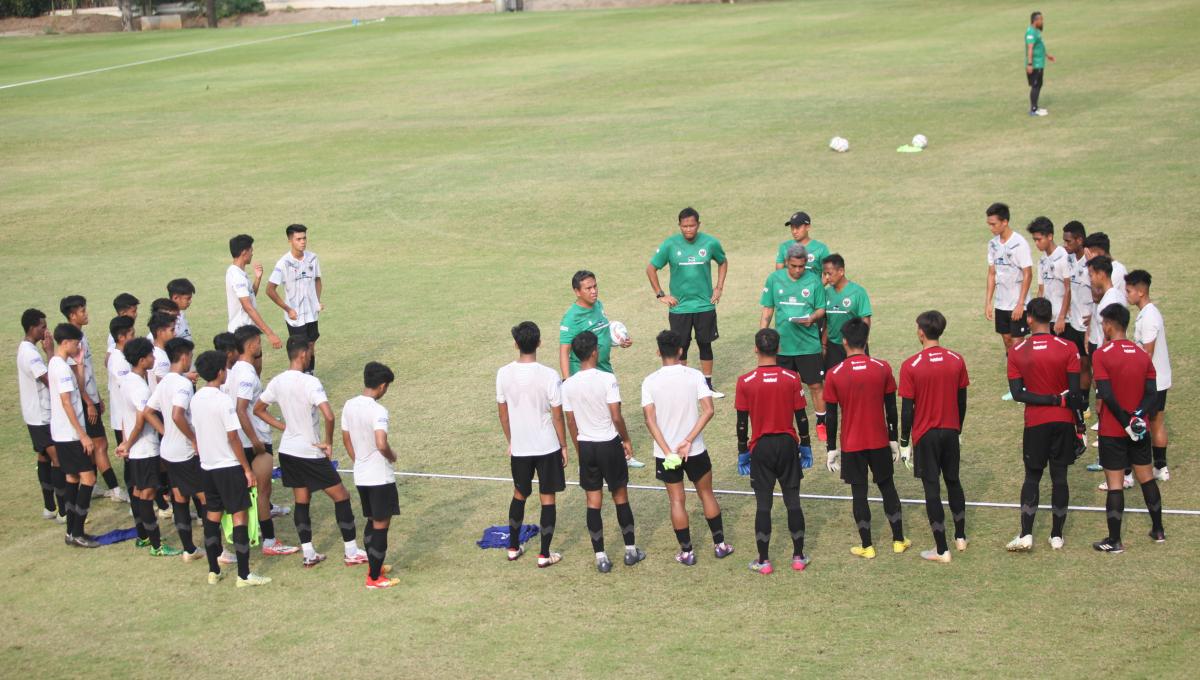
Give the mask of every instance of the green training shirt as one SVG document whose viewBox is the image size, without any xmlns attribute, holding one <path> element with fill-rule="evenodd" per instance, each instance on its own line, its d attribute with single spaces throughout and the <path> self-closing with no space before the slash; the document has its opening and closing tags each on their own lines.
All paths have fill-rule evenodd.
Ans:
<svg viewBox="0 0 1200 680">
<path fill-rule="evenodd" d="M 761 306 L 774 309 L 776 328 L 780 335 L 779 355 L 792 356 L 822 353 L 818 323 L 806 326 L 789 321 L 790 318 L 808 316 L 826 307 L 825 289 L 816 275 L 806 271 L 798 281 L 793 281 L 788 275 L 786 268 L 774 272 L 767 278 L 760 301 Z"/>
<path fill-rule="evenodd" d="M 808 261 L 805 269 L 814 274 L 820 279 L 822 274 L 822 260 L 830 254 L 830 249 L 823 243 L 815 239 L 810 239 L 809 244 L 799 244 L 805 246 L 808 252 Z M 786 265 L 786 253 L 790 247 L 798 242 L 792 238 L 780 244 L 777 254 L 776 264 Z"/>
<path fill-rule="evenodd" d="M 1045 48 L 1041 31 L 1032 25 L 1027 28 L 1025 36 L 1025 46 L 1033 45 L 1032 58 L 1032 67 L 1035 69 L 1042 69 L 1045 65 Z"/>
<path fill-rule="evenodd" d="M 599 353 L 597 368 L 602 371 L 613 373 L 610 361 L 612 343 L 609 327 L 609 321 L 604 312 L 602 304 L 598 299 L 592 308 L 583 307 L 577 302 L 572 304 L 563 316 L 560 326 L 560 344 L 570 345 L 575 336 L 584 331 L 591 331 L 597 336 Z M 580 362 L 568 346 L 570 375 L 574 374 L 579 370 Z"/>
<path fill-rule="evenodd" d="M 835 290 L 833 286 L 826 286 L 826 324 L 829 343 L 842 344 L 842 339 L 841 329 L 845 322 L 853 318 L 870 317 L 872 313 L 869 297 L 866 290 L 857 283 L 847 281 L 845 286 L 840 292 Z"/>
<path fill-rule="evenodd" d="M 669 312 L 676 314 L 688 314 L 714 310 L 715 306 L 711 301 L 713 290 L 711 267 L 710 263 L 714 261 L 719 265 L 727 260 L 720 242 L 714 237 L 699 231 L 694 240 L 689 242 L 680 232 L 668 237 L 656 251 L 649 263 L 657 269 L 670 265 L 669 292 L 678 302 Z"/>
</svg>

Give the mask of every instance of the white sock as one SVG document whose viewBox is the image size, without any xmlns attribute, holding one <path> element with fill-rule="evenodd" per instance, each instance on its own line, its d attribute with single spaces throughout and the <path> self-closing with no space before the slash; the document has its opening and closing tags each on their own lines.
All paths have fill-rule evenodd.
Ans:
<svg viewBox="0 0 1200 680">
<path fill-rule="evenodd" d="M 277 541 L 274 537 L 269 539 L 263 539 L 262 544 L 262 548 L 267 548 L 275 545 Z"/>
<path fill-rule="evenodd" d="M 345 557 L 350 558 L 357 556 L 358 550 L 356 540 L 352 540 L 344 542 Z"/>
<path fill-rule="evenodd" d="M 637 545 L 626 545 L 625 548 L 626 553 L 636 553 L 637 549 Z"/>
<path fill-rule="evenodd" d="M 317 554 L 313 545 L 310 541 L 309 543 L 303 543 L 302 548 L 305 559 L 313 559 Z"/>
<path fill-rule="evenodd" d="M 595 555 L 596 559 L 598 560 L 602 558 L 607 558 L 607 556 L 605 552 L 601 551 L 602 552 L 596 552 Z"/>
</svg>

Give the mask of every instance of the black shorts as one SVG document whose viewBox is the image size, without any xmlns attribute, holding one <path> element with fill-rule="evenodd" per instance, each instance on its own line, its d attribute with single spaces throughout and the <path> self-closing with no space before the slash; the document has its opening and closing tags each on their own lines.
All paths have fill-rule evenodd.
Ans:
<svg viewBox="0 0 1200 680">
<path fill-rule="evenodd" d="M 1032 72 L 1027 72 L 1027 82 L 1030 87 L 1042 87 L 1044 80 L 1044 69 L 1039 68 L 1037 69 L 1032 69 Z"/>
<path fill-rule="evenodd" d="M 1087 356 L 1092 356 L 1098 350 L 1099 346 L 1091 342 L 1087 342 Z"/>
<path fill-rule="evenodd" d="M 586 491 L 599 491 L 606 482 L 610 492 L 625 488 L 628 484 L 628 469 L 621 441 L 619 437 L 606 442 L 579 441 L 579 475 L 580 487 Z"/>
<path fill-rule="evenodd" d="M 867 474 L 869 470 L 875 484 L 880 484 L 893 478 L 894 472 L 892 453 L 890 447 L 859 451 L 843 451 L 841 457 L 841 479 L 848 484 L 864 484 L 868 482 Z"/>
<path fill-rule="evenodd" d="M 198 455 L 194 456 L 186 461 L 180 462 L 166 462 L 169 477 L 171 486 L 179 491 L 184 497 L 191 497 L 204 492 L 204 478 Z"/>
<path fill-rule="evenodd" d="M 803 473 L 800 463 L 797 441 L 789 434 L 770 434 L 759 438 L 751 453 L 750 483 L 755 492 L 771 493 L 777 481 L 782 490 L 798 489 L 803 478 Z"/>
<path fill-rule="evenodd" d="M 801 378 L 802 382 L 806 385 L 822 384 L 824 379 L 824 360 L 820 353 L 792 356 L 780 355 L 776 357 L 777 363 L 780 367 L 796 372 Z"/>
<path fill-rule="evenodd" d="M 65 475 L 76 475 L 86 472 L 95 472 L 96 468 L 93 458 L 87 455 L 80 441 L 76 440 L 68 442 L 53 442 L 58 456 L 60 468 Z"/>
<path fill-rule="evenodd" d="M 148 489 L 158 490 L 160 483 L 160 456 L 152 456 L 147 458 L 128 458 L 125 465 L 130 469 L 129 482 L 133 488 L 141 490 Z"/>
<path fill-rule="evenodd" d="M 1158 390 L 1154 401 L 1153 412 L 1156 413 L 1164 412 L 1166 407 L 1167 399 L 1167 390 Z"/>
<path fill-rule="evenodd" d="M 294 326 L 287 324 L 289 338 L 294 337 L 305 337 L 309 343 L 314 343 L 319 339 L 320 335 L 318 327 L 318 322 L 314 321 L 301 326 Z"/>
<path fill-rule="evenodd" d="M 994 324 L 996 333 L 1009 335 L 1014 338 L 1024 337 L 1030 333 L 1024 316 L 1016 322 L 1011 319 L 1012 310 L 1003 310 L 998 308 L 994 308 Z"/>
<path fill-rule="evenodd" d="M 683 358 L 687 358 L 687 350 L 694 332 L 697 343 L 710 344 L 719 338 L 716 310 L 710 310 L 705 312 L 689 313 L 668 313 L 669 328 L 680 335 L 684 342 L 684 349 Z"/>
<path fill-rule="evenodd" d="M 1044 469 L 1047 465 L 1070 466 L 1075 460 L 1075 448 L 1078 440 L 1073 423 L 1053 422 L 1025 428 L 1023 436 L 1023 456 L 1026 467 L 1037 470 Z"/>
<path fill-rule="evenodd" d="M 1068 324 L 1064 328 L 1063 334 L 1060 337 L 1074 345 L 1081 357 L 1088 356 L 1088 350 L 1085 332 L 1077 330 Z"/>
<path fill-rule="evenodd" d="M 279 464 L 282 474 L 282 482 L 285 487 L 292 488 L 306 487 L 311 491 L 320 491 L 342 483 L 339 473 L 334 469 L 330 460 L 323 457 L 314 459 L 295 456 L 281 453 L 279 457 Z"/>
<path fill-rule="evenodd" d="M 671 470 L 666 470 L 663 466 L 664 459 L 655 458 L 656 478 L 667 484 L 673 484 L 682 483 L 685 477 L 694 484 L 712 471 L 710 458 L 706 451 L 698 454 L 692 454 L 679 466 Z"/>
<path fill-rule="evenodd" d="M 389 484 L 358 486 L 362 515 L 367 518 L 378 519 L 386 519 L 400 514 L 397 485 L 393 482 Z"/>
<path fill-rule="evenodd" d="M 830 341 L 825 347 L 824 364 L 823 362 L 824 370 L 827 372 L 835 367 L 847 358 L 847 356 L 844 345 Z"/>
<path fill-rule="evenodd" d="M 50 428 L 49 424 L 41 425 L 27 425 L 28 430 L 34 451 L 39 454 L 45 454 L 48 448 L 54 446 L 50 433 Z"/>
<path fill-rule="evenodd" d="M 205 495 L 205 512 L 224 512 L 230 514 L 247 510 L 251 507 L 251 501 L 249 489 L 243 469 L 239 464 L 233 466 L 203 471 L 203 491 Z"/>
<path fill-rule="evenodd" d="M 253 447 L 244 447 L 243 452 L 248 462 L 253 462 L 256 456 L 255 452 Z M 264 455 L 273 456 L 273 447 L 271 443 L 264 443 L 265 450 Z"/>
<path fill-rule="evenodd" d="M 107 438 L 107 432 L 103 420 L 103 414 L 97 418 L 96 422 L 92 423 L 87 420 L 86 414 L 83 422 L 86 434 L 92 439 Z"/>
<path fill-rule="evenodd" d="M 539 482 L 539 493 L 558 493 L 565 490 L 565 473 L 561 449 L 551 453 L 535 456 L 510 456 L 510 463 L 511 472 L 514 486 L 521 495 L 527 498 L 532 494 L 532 482 L 535 471 Z"/>
<path fill-rule="evenodd" d="M 1123 471 L 1134 465 L 1143 466 L 1148 466 L 1152 464 L 1152 454 L 1151 441 L 1148 436 L 1136 442 L 1124 436 L 1119 437 L 1099 436 L 1099 461 L 1104 470 Z"/>
<path fill-rule="evenodd" d="M 914 474 L 916 478 L 937 483 L 941 475 L 948 481 L 955 481 L 959 480 L 960 464 L 960 453 L 959 432 L 951 429 L 940 428 L 927 431 L 915 444 L 913 452 Z"/>
</svg>

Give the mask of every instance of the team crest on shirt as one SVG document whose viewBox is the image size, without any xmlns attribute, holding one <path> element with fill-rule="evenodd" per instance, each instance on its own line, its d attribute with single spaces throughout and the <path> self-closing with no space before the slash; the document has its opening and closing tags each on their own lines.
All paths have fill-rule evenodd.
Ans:
<svg viewBox="0 0 1200 680">
<path fill-rule="evenodd" d="M 810 263 L 814 262 L 815 258 L 815 254 L 811 253 L 810 252 L 807 256 L 807 261 Z"/>
<path fill-rule="evenodd" d="M 697 252 L 700 257 L 704 257 L 708 254 L 707 253 L 706 249 L 702 248 Z"/>
<path fill-rule="evenodd" d="M 806 298 L 810 297 L 811 293 L 811 290 L 806 288 L 807 289 L 802 290 L 801 293 L 802 297 Z"/>
<path fill-rule="evenodd" d="M 851 299 L 847 297 L 843 299 L 842 304 L 843 307 L 848 308 L 850 307 L 852 303 Z"/>
</svg>

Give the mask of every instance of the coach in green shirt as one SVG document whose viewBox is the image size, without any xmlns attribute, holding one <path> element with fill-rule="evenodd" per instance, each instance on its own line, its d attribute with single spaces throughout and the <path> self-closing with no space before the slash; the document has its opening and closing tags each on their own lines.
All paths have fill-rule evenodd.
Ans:
<svg viewBox="0 0 1200 680">
<path fill-rule="evenodd" d="M 714 358 L 712 344 L 718 337 L 716 306 L 720 299 L 728 269 L 727 257 L 719 241 L 711 235 L 700 232 L 699 212 L 689 207 L 682 210 L 678 217 L 679 233 L 669 237 L 658 247 L 646 268 L 647 277 L 658 300 L 670 307 L 668 316 L 670 329 L 679 334 L 683 342 L 681 362 L 686 365 L 693 332 L 698 346 L 702 372 L 711 391 Z M 669 294 L 662 289 L 657 271 L 669 265 L 670 269 Z M 712 283 L 711 262 L 717 262 L 718 279 L 715 288 Z M 713 389 L 713 398 L 720 398 L 725 395 Z"/>
<path fill-rule="evenodd" d="M 792 239 L 782 242 L 777 250 L 776 269 L 781 271 L 785 266 L 788 249 L 795 244 L 804 246 L 808 254 L 807 270 L 820 279 L 822 275 L 822 259 L 830 254 L 830 249 L 823 242 L 811 238 L 811 217 L 805 212 L 801 211 L 793 214 L 785 224 L 791 230 Z"/>
<path fill-rule="evenodd" d="M 1044 18 L 1041 12 L 1033 12 L 1031 16 L 1031 22 L 1025 34 L 1025 69 L 1030 90 L 1030 116 L 1043 116 L 1048 115 L 1048 110 L 1038 107 L 1038 102 L 1044 79 L 1044 70 L 1046 61 L 1055 62 L 1054 56 L 1047 54 L 1042 36 L 1044 24 Z"/>
<path fill-rule="evenodd" d="M 766 280 L 760 300 L 762 307 L 760 329 L 769 327 L 773 317 L 780 336 L 780 343 L 777 364 L 781 367 L 794 371 L 809 388 L 814 411 L 818 421 L 818 437 L 823 440 L 824 423 L 823 380 L 824 372 L 819 321 L 826 316 L 826 295 L 820 277 L 807 270 L 808 252 L 803 245 L 794 242 L 787 251 L 785 268 L 774 271 Z"/>
<path fill-rule="evenodd" d="M 838 254 L 831 254 L 823 259 L 823 278 L 825 285 L 826 301 L 826 322 L 822 342 L 825 352 L 824 369 L 828 371 L 843 361 L 846 357 L 841 330 L 846 321 L 853 318 L 861 318 L 870 325 L 872 311 L 868 293 L 862 286 L 846 278 L 844 258 Z"/>
</svg>

